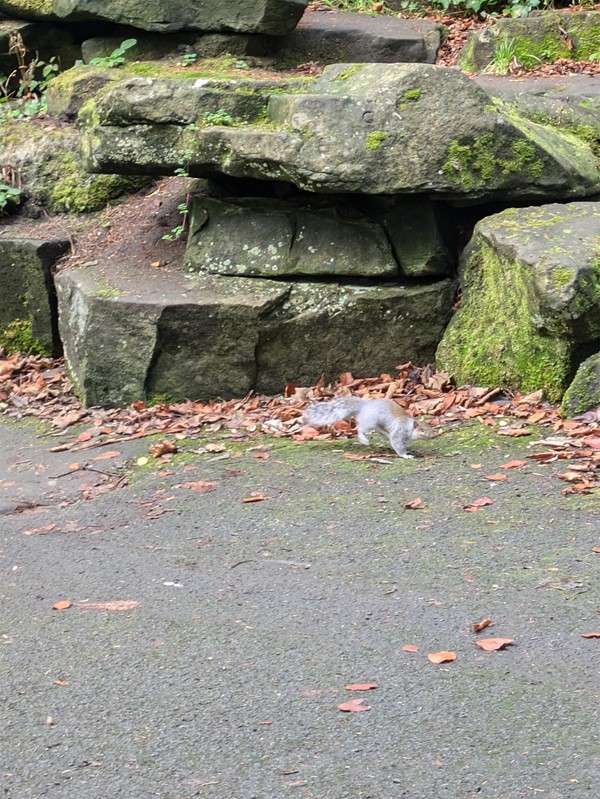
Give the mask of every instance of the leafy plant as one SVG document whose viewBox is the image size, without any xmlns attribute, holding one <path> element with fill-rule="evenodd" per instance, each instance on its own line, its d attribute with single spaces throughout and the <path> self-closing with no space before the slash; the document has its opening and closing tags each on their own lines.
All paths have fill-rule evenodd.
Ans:
<svg viewBox="0 0 600 799">
<path fill-rule="evenodd" d="M 21 193 L 20 189 L 9 185 L 2 180 L 0 183 L 0 214 L 4 213 L 7 206 L 10 204 L 19 205 L 21 198 Z"/>
<path fill-rule="evenodd" d="M 198 57 L 197 53 L 190 52 L 192 53 L 187 53 L 183 55 L 179 63 L 180 66 L 184 67 L 188 67 L 192 65 L 197 61 Z"/>
<path fill-rule="evenodd" d="M 485 68 L 483 72 L 495 74 L 504 75 L 509 73 L 513 64 L 518 64 L 516 53 L 515 40 L 503 35 L 499 40 L 494 52 L 493 59 Z"/>
<path fill-rule="evenodd" d="M 182 217 L 182 221 L 181 224 L 174 227 L 171 232 L 162 236 L 162 240 L 171 241 L 176 240 L 182 236 L 186 228 L 189 211 L 187 199 L 186 202 L 179 204 L 177 208 L 178 211 Z"/>
<path fill-rule="evenodd" d="M 213 126 L 231 126 L 236 123 L 236 119 L 222 108 L 214 112 L 205 112 L 199 117 L 199 121 L 202 125 Z"/>
<path fill-rule="evenodd" d="M 97 57 L 90 60 L 89 65 L 113 68 L 119 67 L 124 64 L 126 60 L 125 56 L 127 51 L 137 44 L 137 39 L 132 38 L 123 41 L 118 47 L 114 49 L 110 55 L 103 57 Z"/>
<path fill-rule="evenodd" d="M 7 76 L 2 77 L 0 81 L 0 118 L 19 118 L 33 116 L 46 110 L 45 93 L 52 78 L 56 76 L 60 69 L 57 59 L 53 57 L 47 62 L 41 61 L 37 56 L 28 62 L 27 57 L 27 49 L 19 32 L 12 32 L 9 37 L 9 55 L 13 55 L 17 61 L 17 67 Z M 16 81 L 17 87 L 15 91 L 14 85 Z"/>
</svg>

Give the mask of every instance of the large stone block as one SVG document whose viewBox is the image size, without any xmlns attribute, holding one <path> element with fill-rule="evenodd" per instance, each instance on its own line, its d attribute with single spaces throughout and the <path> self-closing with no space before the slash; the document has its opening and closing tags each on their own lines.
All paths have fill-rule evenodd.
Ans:
<svg viewBox="0 0 600 799">
<path fill-rule="evenodd" d="M 281 41 L 282 54 L 297 61 L 314 61 L 327 64 L 344 62 L 383 63 L 410 62 L 434 63 L 441 40 L 442 26 L 424 19 L 407 19 L 381 15 L 375 16 L 345 12 L 318 11 L 304 16 L 296 28 Z"/>
<path fill-rule="evenodd" d="M 165 32 L 184 30 L 253 32 L 274 35 L 283 35 L 294 28 L 308 4 L 308 0 L 42 0 L 0 0 L 0 12 L 28 19 L 58 19 L 71 21 L 86 20 L 103 20 L 130 26 L 144 30 Z"/>
<path fill-rule="evenodd" d="M 54 239 L 50 240 L 12 237 L 1 237 L 0 242 L 0 340 L 7 344 L 13 343 L 15 349 L 29 349 L 39 353 L 59 355 L 61 351 L 57 322 L 57 306 L 51 271 L 58 258 L 68 250 L 69 241 Z"/>
<path fill-rule="evenodd" d="M 423 64 L 340 64 L 328 67 L 318 79 L 291 83 L 213 80 L 128 79 L 104 90 L 81 112 L 82 142 L 88 168 L 93 171 L 168 174 L 184 166 L 191 175 L 208 178 L 220 175 L 261 180 L 290 182 L 302 189 L 316 193 L 423 194 L 473 201 L 526 197 L 560 199 L 590 196 L 600 191 L 600 169 L 589 143 L 570 132 L 565 134 L 523 118 L 455 70 Z M 256 110 L 238 114 L 229 110 L 231 118 L 220 124 L 200 109 L 233 109 L 252 96 Z"/>
<path fill-rule="evenodd" d="M 464 293 L 461 307 L 451 322 L 438 349 L 436 362 L 459 382 L 480 385 L 503 385 L 526 392 L 542 388 L 552 401 L 560 398 L 583 354 L 588 354 L 600 339 L 600 202 L 554 204 L 532 208 L 510 209 L 482 220 L 476 227 L 471 241 L 465 251 L 461 268 Z"/>
<path fill-rule="evenodd" d="M 227 275 L 275 277 L 302 276 L 392 277 L 398 275 L 398 267 L 383 229 L 349 205 L 314 202 L 310 204 L 261 199 L 227 202 L 199 196 L 191 203 L 190 230 L 186 252 L 186 265 L 190 270 Z"/>
<path fill-rule="evenodd" d="M 323 371 L 329 379 L 348 369 L 361 376 L 388 369 L 408 360 L 423 364 L 431 359 L 449 316 L 453 293 L 450 279 L 424 286 L 339 286 L 334 284 L 298 283 L 253 278 L 194 276 L 178 271 L 150 274 L 140 268 L 104 273 L 98 267 L 65 270 L 56 276 L 61 334 L 68 366 L 87 404 L 121 404 L 155 395 L 204 399 L 245 394 L 248 390 L 281 391 L 285 382 L 314 382 Z"/>
</svg>

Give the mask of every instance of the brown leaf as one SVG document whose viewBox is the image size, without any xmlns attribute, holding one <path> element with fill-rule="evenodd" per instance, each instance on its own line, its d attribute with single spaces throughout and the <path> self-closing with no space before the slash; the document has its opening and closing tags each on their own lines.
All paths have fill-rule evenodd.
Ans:
<svg viewBox="0 0 600 799">
<path fill-rule="evenodd" d="M 293 383 L 286 383 L 284 387 L 284 396 L 287 398 L 291 398 L 295 394 L 297 386 Z"/>
<path fill-rule="evenodd" d="M 597 554 L 600 554 L 600 547 L 593 547 L 591 551 Z"/>
<path fill-rule="evenodd" d="M 61 600 L 52 605 L 52 609 L 62 611 L 60 610 L 65 610 L 71 607 L 72 603 L 68 600 Z"/>
<path fill-rule="evenodd" d="M 479 632 L 486 628 L 492 624 L 492 621 L 488 618 L 484 618 L 481 622 L 475 623 L 473 624 L 473 628 L 474 632 Z"/>
<path fill-rule="evenodd" d="M 481 507 L 493 504 L 493 500 L 486 496 L 484 496 L 479 498 L 472 501 L 463 507 L 463 509 L 471 512 Z"/>
<path fill-rule="evenodd" d="M 593 449 L 600 449 L 600 437 L 596 436 L 592 436 L 583 439 L 583 443 L 587 446 Z"/>
<path fill-rule="evenodd" d="M 204 446 L 205 451 L 211 453 L 221 453 L 226 451 L 226 446 L 221 444 L 209 443 Z"/>
<path fill-rule="evenodd" d="M 362 699 L 355 699 L 338 705 L 338 709 L 343 712 L 361 712 L 368 711 L 372 708 Z"/>
<path fill-rule="evenodd" d="M 421 498 L 416 498 L 404 504 L 404 508 L 409 509 L 423 509 L 425 506 Z"/>
<path fill-rule="evenodd" d="M 513 469 L 522 467 L 528 464 L 526 460 L 512 460 L 504 464 L 502 464 L 500 468 L 508 470 L 509 469 Z"/>
<path fill-rule="evenodd" d="M 419 647 L 415 645 L 409 645 L 403 645 L 401 650 L 411 653 L 415 653 L 419 651 Z"/>
<path fill-rule="evenodd" d="M 581 634 L 581 637 L 588 639 L 600 639 L 600 632 L 590 632 L 592 633 L 587 633 Z"/>
<path fill-rule="evenodd" d="M 202 493 L 206 493 L 211 492 L 216 490 L 218 486 L 218 483 L 214 481 L 209 481 L 200 480 L 196 481 L 190 481 L 182 484 L 181 487 Z"/>
<path fill-rule="evenodd" d="M 513 639 L 503 638 L 489 638 L 485 639 L 481 639 L 475 642 L 477 646 L 486 651 L 492 651 L 504 649 L 505 647 L 509 646 L 513 643 Z"/>
<path fill-rule="evenodd" d="M 149 446 L 149 452 L 154 458 L 158 458 L 166 454 L 173 453 L 177 453 L 178 449 L 177 445 L 171 442 L 166 440 L 162 440 L 153 445 Z"/>
<path fill-rule="evenodd" d="M 455 653 L 450 651 L 440 651 L 438 652 L 430 653 L 426 656 L 432 663 L 439 664 L 455 661 L 457 657 Z"/>
<path fill-rule="evenodd" d="M 374 683 L 357 683 L 355 684 L 350 684 L 345 686 L 346 690 L 353 691 L 366 691 L 376 689 L 380 686 Z"/>
<path fill-rule="evenodd" d="M 80 603 L 76 605 L 77 608 L 83 610 L 110 611 L 118 612 L 127 611 L 137 608 L 139 606 L 139 602 L 131 600 L 118 600 L 114 601 L 94 603 Z"/>
<path fill-rule="evenodd" d="M 91 460 L 95 461 L 99 461 L 111 459 L 120 456 L 122 452 L 116 451 L 105 451 Z"/>
<path fill-rule="evenodd" d="M 242 503 L 253 503 L 263 501 L 269 498 L 265 495 L 257 493 L 253 493 L 249 496 L 241 499 Z"/>
<path fill-rule="evenodd" d="M 514 437 L 518 437 L 527 436 L 531 435 L 531 430 L 523 427 L 519 427 L 509 426 L 498 430 L 499 435 Z"/>
<path fill-rule="evenodd" d="M 485 474 L 484 479 L 492 481 L 503 481 L 507 479 L 507 475 L 500 473 L 496 473 L 491 475 L 486 475 Z"/>
</svg>

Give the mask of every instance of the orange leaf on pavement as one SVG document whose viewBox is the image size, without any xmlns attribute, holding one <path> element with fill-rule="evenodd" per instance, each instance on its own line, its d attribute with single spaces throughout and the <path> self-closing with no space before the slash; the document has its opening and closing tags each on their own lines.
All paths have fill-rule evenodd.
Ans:
<svg viewBox="0 0 600 799">
<path fill-rule="evenodd" d="M 250 503 L 259 502 L 268 499 L 268 497 L 262 494 L 254 494 L 254 493 L 249 496 L 241 499 L 242 503 Z"/>
<path fill-rule="evenodd" d="M 475 623 L 473 624 L 473 628 L 474 632 L 479 632 L 481 631 L 492 624 L 492 620 L 488 618 L 484 618 L 481 622 Z"/>
<path fill-rule="evenodd" d="M 502 464 L 500 468 L 506 469 L 510 469 L 519 468 L 528 464 L 526 460 L 512 460 L 504 464 Z"/>
<path fill-rule="evenodd" d="M 68 600 L 63 600 L 56 602 L 52 607 L 53 610 L 65 610 L 71 607 L 72 603 Z"/>
<path fill-rule="evenodd" d="M 486 475 L 485 474 L 484 479 L 492 481 L 503 481 L 507 480 L 507 476 L 504 474 L 500 473 L 496 473 L 491 475 Z"/>
<path fill-rule="evenodd" d="M 477 646 L 486 651 L 493 651 L 503 649 L 513 643 L 513 639 L 503 638 L 489 638 L 485 639 L 481 639 L 475 642 Z"/>
<path fill-rule="evenodd" d="M 345 686 L 346 690 L 353 691 L 366 691 L 376 689 L 380 686 L 374 683 L 357 683 L 355 684 L 350 684 Z"/>
<path fill-rule="evenodd" d="M 600 639 L 600 632 L 593 632 L 589 633 L 585 633 L 580 636 L 583 637 L 587 639 L 596 639 L 596 638 Z"/>
<path fill-rule="evenodd" d="M 411 644 L 402 646 L 402 650 L 406 652 L 413 653 L 415 653 L 419 651 L 419 647 L 415 645 L 409 645 Z"/>
<path fill-rule="evenodd" d="M 432 663 L 439 664 L 455 661 L 457 657 L 455 653 L 450 651 L 438 651 L 440 652 L 429 653 L 427 656 Z"/>
<path fill-rule="evenodd" d="M 362 699 L 355 699 L 348 702 L 343 703 L 338 705 L 338 709 L 343 712 L 361 712 L 368 711 L 372 708 Z"/>
<path fill-rule="evenodd" d="M 405 503 L 404 507 L 407 509 L 421 509 L 426 507 L 420 497 Z"/>
</svg>

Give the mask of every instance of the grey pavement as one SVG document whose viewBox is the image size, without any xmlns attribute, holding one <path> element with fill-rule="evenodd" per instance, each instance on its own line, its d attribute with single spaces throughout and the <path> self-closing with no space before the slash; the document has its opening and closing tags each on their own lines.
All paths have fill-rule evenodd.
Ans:
<svg viewBox="0 0 600 799">
<path fill-rule="evenodd" d="M 370 462 L 343 457 L 368 451 L 357 442 L 219 441 L 227 446 L 225 454 L 187 454 L 162 467 L 132 467 L 131 457 L 147 451 L 149 440 L 111 447 L 121 453 L 111 460 L 91 460 L 103 451 L 48 453 L 58 439 L 45 439 L 34 427 L 0 420 L 0 795 L 4 799 L 289 799 L 518 799 L 594 799 L 600 795 L 599 691 L 600 640 L 581 636 L 600 629 L 599 590 L 600 503 L 598 496 L 563 496 L 555 467 L 532 464 L 496 484 L 482 479 L 508 460 L 526 455 L 526 440 L 502 440 L 479 425 L 416 444 L 414 461 Z M 130 477 L 130 485 L 84 500 L 85 491 L 101 474 L 68 468 L 74 462 Z M 515 645 L 497 653 L 479 650 L 471 625 L 486 616 L 494 623 L 478 637 L 510 637 Z M 337 705 L 360 696 L 372 710 L 342 714 Z M 435 666 L 426 655 L 443 649 L 457 653 L 456 662 Z M 469 514 L 462 506 L 486 494 L 494 504 Z M 346 684 L 373 681 L 380 687 L 365 694 L 351 693 Z M 406 510 L 405 502 L 421 497 L 424 510 Z M 101 609 L 114 602 L 130 602 L 129 610 Z M 263 502 L 243 503 L 254 492 L 268 497 Z M 73 603 L 66 611 L 51 609 L 61 599 Z M 263 459 L 251 447 L 270 444 Z M 181 448 L 197 449 L 202 442 L 190 441 Z"/>
</svg>

